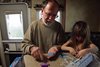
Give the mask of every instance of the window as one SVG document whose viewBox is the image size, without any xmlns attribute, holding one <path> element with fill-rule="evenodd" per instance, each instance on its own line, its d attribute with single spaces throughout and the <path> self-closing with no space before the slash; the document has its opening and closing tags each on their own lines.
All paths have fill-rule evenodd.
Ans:
<svg viewBox="0 0 100 67">
<path fill-rule="evenodd" d="M 22 12 L 21 11 L 19 12 L 15 12 L 17 13 L 11 12 L 5 12 L 5 17 L 6 21 L 7 31 L 8 39 L 23 39 L 24 32 L 23 31 L 23 22 L 22 18 L 23 20 L 22 16 Z"/>
<path fill-rule="evenodd" d="M 1 30 L 2 40 L 18 40 L 23 39 L 24 34 L 26 31 L 28 27 L 30 19 L 29 15 L 30 13 L 29 9 L 30 10 L 29 8 L 28 10 L 28 6 L 24 3 L 14 3 L 16 4 L 10 3 L 6 3 L 8 4 L 0 4 L 0 26 Z"/>
</svg>

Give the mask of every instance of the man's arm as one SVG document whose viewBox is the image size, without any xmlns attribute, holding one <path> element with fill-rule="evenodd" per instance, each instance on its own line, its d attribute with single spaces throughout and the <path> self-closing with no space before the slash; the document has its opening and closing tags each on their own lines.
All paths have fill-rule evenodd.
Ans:
<svg viewBox="0 0 100 67">
<path fill-rule="evenodd" d="M 30 54 L 30 48 L 34 46 L 34 44 L 33 44 L 31 39 L 33 38 L 31 38 L 33 34 L 32 35 L 31 25 L 30 25 L 24 36 L 24 38 L 21 44 L 22 51 L 26 53 Z"/>
<path fill-rule="evenodd" d="M 24 36 L 24 38 L 21 45 L 22 49 L 22 51 L 26 53 L 31 55 L 32 56 L 36 59 L 39 60 L 43 60 L 43 54 L 39 47 L 37 45 L 36 47 L 36 43 L 35 45 L 33 41 L 34 39 L 34 27 L 31 25 L 33 24 L 31 24 L 28 29 Z M 35 25 L 35 24 L 34 23 L 34 25 Z"/>
<path fill-rule="evenodd" d="M 62 24 L 60 24 L 57 30 L 58 33 L 56 34 L 58 34 L 55 41 L 56 41 L 56 44 L 51 47 L 48 51 L 48 55 L 50 55 L 50 57 L 49 58 L 55 55 L 57 52 L 61 50 L 61 48 L 62 44 L 66 41 L 65 37 L 65 33 L 61 25 Z M 52 53 L 52 56 L 51 55 Z"/>
</svg>

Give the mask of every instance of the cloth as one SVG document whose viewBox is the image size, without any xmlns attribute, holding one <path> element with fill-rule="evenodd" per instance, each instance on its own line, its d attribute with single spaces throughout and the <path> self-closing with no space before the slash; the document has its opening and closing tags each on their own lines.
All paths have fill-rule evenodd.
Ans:
<svg viewBox="0 0 100 67">
<path fill-rule="evenodd" d="M 94 54 L 90 53 L 84 56 L 83 58 L 79 59 L 75 58 L 75 57 L 68 53 L 64 55 L 63 53 L 63 57 L 64 61 L 62 62 L 62 66 L 65 67 L 100 67 L 100 59 L 95 55 L 97 54 Z"/>
<path fill-rule="evenodd" d="M 77 59 L 69 63 L 66 67 L 87 67 L 93 60 L 93 55 L 90 53 L 86 55 L 80 59 Z"/>
<path fill-rule="evenodd" d="M 93 58 L 94 56 L 93 61 L 86 67 L 100 67 L 100 58 L 95 54 L 93 54 Z"/>
<path fill-rule="evenodd" d="M 23 52 L 30 53 L 29 50 L 29 48 L 33 46 L 37 46 L 41 48 L 40 49 L 46 53 L 50 47 L 54 46 L 55 45 L 59 45 L 63 44 L 65 39 L 64 35 L 64 31 L 61 25 L 61 24 L 56 21 L 52 23 L 49 25 L 45 25 L 42 21 L 42 19 L 39 20 L 34 22 L 29 26 L 29 27 L 26 33 L 25 34 L 24 38 L 22 42 L 22 49 L 25 51 Z"/>
</svg>

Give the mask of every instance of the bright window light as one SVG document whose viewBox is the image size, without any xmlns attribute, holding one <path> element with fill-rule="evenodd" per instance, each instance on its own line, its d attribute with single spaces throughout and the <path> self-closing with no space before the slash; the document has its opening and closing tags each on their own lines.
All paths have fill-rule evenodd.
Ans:
<svg viewBox="0 0 100 67">
<path fill-rule="evenodd" d="M 15 13 L 6 13 L 5 17 L 6 19 L 7 30 L 8 38 L 11 39 L 23 39 L 24 34 L 23 31 L 23 23 L 22 12 L 17 13 L 13 14 Z"/>
</svg>

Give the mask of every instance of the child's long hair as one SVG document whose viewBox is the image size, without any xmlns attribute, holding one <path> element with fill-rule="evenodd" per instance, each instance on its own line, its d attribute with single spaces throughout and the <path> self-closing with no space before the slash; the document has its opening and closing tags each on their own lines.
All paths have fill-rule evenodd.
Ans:
<svg viewBox="0 0 100 67">
<path fill-rule="evenodd" d="M 79 43 L 83 43 L 82 48 L 83 49 L 89 47 L 90 42 L 91 44 L 90 37 L 90 31 L 89 27 L 87 23 L 83 21 L 79 21 L 75 23 L 72 29 L 72 37 L 71 35 L 72 45 L 73 47 L 78 46 Z M 81 37 L 79 41 L 77 38 L 77 37 Z"/>
</svg>

